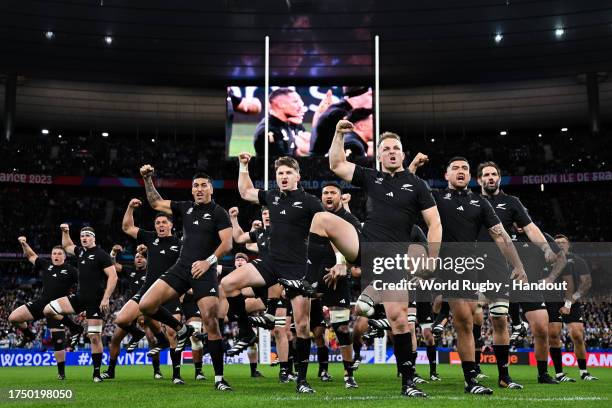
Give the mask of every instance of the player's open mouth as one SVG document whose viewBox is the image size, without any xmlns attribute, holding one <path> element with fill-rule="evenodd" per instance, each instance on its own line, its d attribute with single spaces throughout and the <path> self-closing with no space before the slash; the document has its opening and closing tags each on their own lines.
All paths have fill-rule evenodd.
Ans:
<svg viewBox="0 0 612 408">
<path fill-rule="evenodd" d="M 465 179 L 465 175 L 461 174 L 457 176 L 457 180 L 464 181 Z"/>
</svg>

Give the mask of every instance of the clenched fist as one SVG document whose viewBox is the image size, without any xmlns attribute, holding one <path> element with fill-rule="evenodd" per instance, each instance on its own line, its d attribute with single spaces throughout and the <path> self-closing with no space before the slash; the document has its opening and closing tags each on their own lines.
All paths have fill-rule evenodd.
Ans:
<svg viewBox="0 0 612 408">
<path fill-rule="evenodd" d="M 22 236 L 18 237 L 18 242 L 21 244 L 25 244 L 26 242 L 27 241 L 25 236 Z"/>
<path fill-rule="evenodd" d="M 250 153 L 246 152 L 241 152 L 238 157 L 239 158 L 239 162 L 244 165 L 247 165 L 252 157 L 252 156 Z"/>
<path fill-rule="evenodd" d="M 354 127 L 353 123 L 349 122 L 351 121 L 345 120 L 343 119 L 338 122 L 336 126 L 336 133 L 347 133 L 353 131 Z"/>
<path fill-rule="evenodd" d="M 140 169 L 140 173 L 143 178 L 148 178 L 152 176 L 154 172 L 154 168 L 150 165 L 148 164 L 144 164 Z"/>
<path fill-rule="evenodd" d="M 111 250 L 111 253 L 117 254 L 123 252 L 123 249 L 121 245 L 117 244 L 113 245 L 113 246 Z"/>
<path fill-rule="evenodd" d="M 341 195 L 341 200 L 342 204 L 348 204 L 350 202 L 351 198 L 351 194 L 347 193 Z"/>
<path fill-rule="evenodd" d="M 229 212 L 228 212 L 231 218 L 235 218 L 237 217 L 239 213 L 239 209 L 237 207 L 233 207 L 229 209 Z"/>
<path fill-rule="evenodd" d="M 137 252 L 141 254 L 145 254 L 147 251 L 147 246 L 143 244 L 139 244 L 136 249 Z"/>
<path fill-rule="evenodd" d="M 128 205 L 131 208 L 136 208 L 141 206 L 142 204 L 142 202 L 138 199 L 134 198 L 133 200 L 132 198 Z"/>
<path fill-rule="evenodd" d="M 69 232 L 69 225 L 65 223 L 64 223 L 60 225 L 60 228 L 62 232 Z"/>
</svg>

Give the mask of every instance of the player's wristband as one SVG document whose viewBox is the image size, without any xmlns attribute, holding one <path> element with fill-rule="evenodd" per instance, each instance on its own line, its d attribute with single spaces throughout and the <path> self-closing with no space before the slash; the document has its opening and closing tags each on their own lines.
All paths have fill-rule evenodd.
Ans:
<svg viewBox="0 0 612 408">
<path fill-rule="evenodd" d="M 240 162 L 239 167 L 239 171 L 242 173 L 248 173 L 248 164 L 243 164 L 245 163 Z"/>
<path fill-rule="evenodd" d="M 206 261 L 211 265 L 216 264 L 218 260 L 216 256 L 216 255 L 213 254 L 207 258 Z"/>
<path fill-rule="evenodd" d="M 579 292 L 575 292 L 572 296 L 572 302 L 576 302 L 579 298 L 580 300 L 581 294 Z"/>
<path fill-rule="evenodd" d="M 335 253 L 336 259 L 336 264 L 346 264 L 346 260 L 342 253 L 341 252 L 337 252 Z"/>
<path fill-rule="evenodd" d="M 564 307 L 570 309 L 572 305 L 572 301 L 569 300 L 565 300 Z"/>
</svg>

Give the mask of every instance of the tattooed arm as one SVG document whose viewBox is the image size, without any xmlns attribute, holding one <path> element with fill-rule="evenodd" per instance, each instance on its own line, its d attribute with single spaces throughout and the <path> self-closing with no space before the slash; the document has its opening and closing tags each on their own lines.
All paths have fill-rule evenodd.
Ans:
<svg viewBox="0 0 612 408">
<path fill-rule="evenodd" d="M 157 211 L 162 212 L 169 214 L 172 214 L 171 205 L 171 201 L 162 199 L 161 195 L 158 192 L 153 184 L 152 177 L 154 170 L 152 166 L 147 164 L 140 168 L 140 172 L 143 178 L 146 192 L 147 199 L 152 208 Z"/>
</svg>

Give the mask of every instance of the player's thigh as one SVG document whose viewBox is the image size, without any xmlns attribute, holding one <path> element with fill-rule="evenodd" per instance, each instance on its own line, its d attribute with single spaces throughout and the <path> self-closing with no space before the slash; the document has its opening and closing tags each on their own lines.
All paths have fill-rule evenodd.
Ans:
<svg viewBox="0 0 612 408">
<path fill-rule="evenodd" d="M 124 305 L 118 313 L 114 323 L 119 324 L 129 324 L 136 319 L 141 315 L 139 307 L 139 304 L 134 301 L 130 299 Z"/>
<path fill-rule="evenodd" d="M 9 321 L 17 323 L 20 323 L 28 321 L 33 319 L 34 318 L 32 314 L 26 305 L 22 305 L 17 308 L 10 313 L 9 317 Z"/>
<path fill-rule="evenodd" d="M 249 287 L 248 287 L 241 289 L 241 292 L 244 297 L 249 298 L 255 298 L 256 296 L 254 291 L 253 288 Z"/>
<path fill-rule="evenodd" d="M 335 215 L 328 212 L 321 212 L 314 215 L 320 226 L 324 228 L 326 234 L 340 252 L 345 255 L 346 260 L 353 261 L 357 258 L 359 250 L 359 236 L 354 226 L 343 219 Z"/>
<path fill-rule="evenodd" d="M 265 286 L 266 282 L 260 273 L 254 265 L 249 263 L 240 267 L 223 278 L 220 285 L 227 291 L 239 290 L 246 287 L 257 286 Z"/>
<path fill-rule="evenodd" d="M 149 289 L 145 292 L 140 301 L 140 310 L 151 308 L 157 309 L 161 305 L 171 300 L 179 297 L 179 295 L 168 283 L 158 278 Z"/>
<path fill-rule="evenodd" d="M 70 301 L 70 297 L 66 296 L 54 300 L 50 302 L 46 307 L 45 305 L 45 311 L 50 310 L 54 313 L 59 309 L 60 313 L 65 315 L 68 314 L 75 314 L 75 309 Z"/>
</svg>

